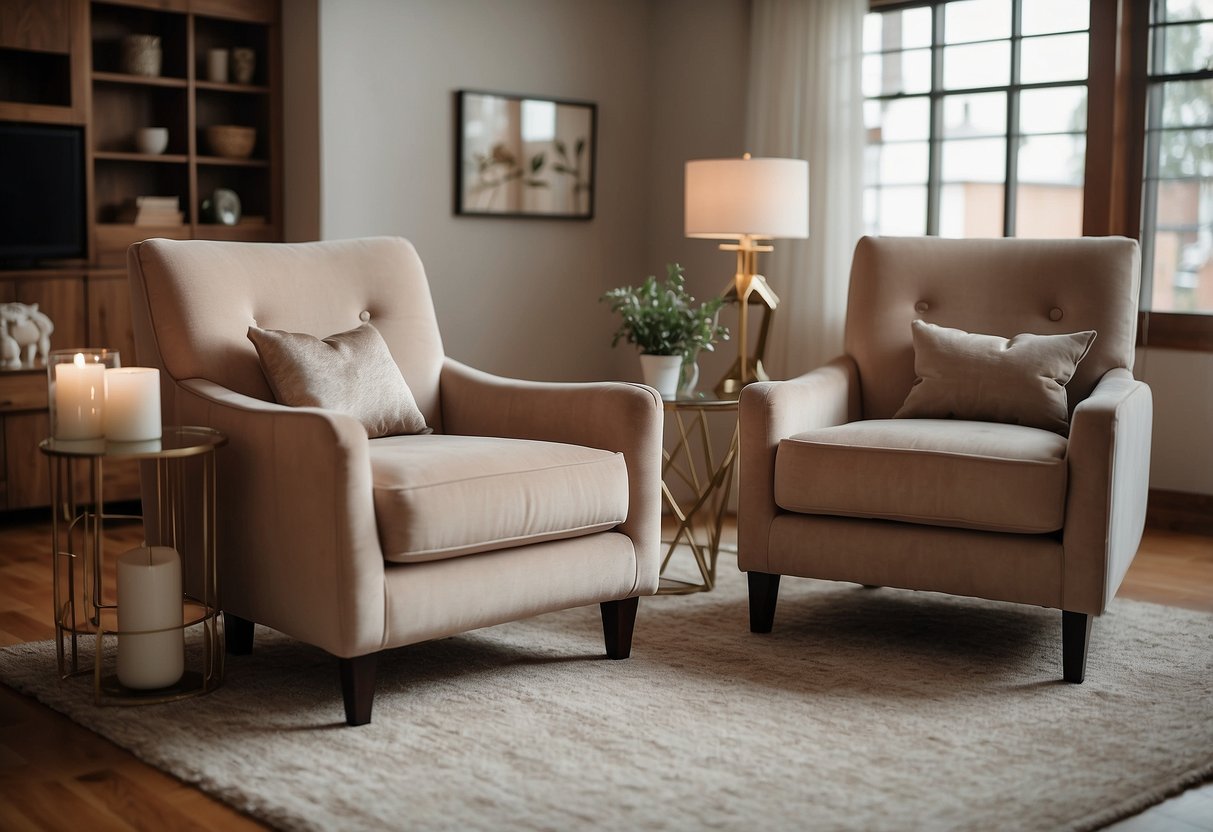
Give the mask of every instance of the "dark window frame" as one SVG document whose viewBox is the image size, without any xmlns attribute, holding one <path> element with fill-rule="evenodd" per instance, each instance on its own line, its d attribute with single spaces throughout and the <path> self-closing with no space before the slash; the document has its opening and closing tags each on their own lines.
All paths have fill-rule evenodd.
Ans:
<svg viewBox="0 0 1213 832">
<path fill-rule="evenodd" d="M 1121 235 L 1140 240 L 1142 235 L 1145 161 L 1146 116 L 1149 69 L 1149 24 L 1152 0 L 1091 0 L 1089 43 L 1087 146 L 1083 206 L 1083 235 L 1088 236 Z M 1137 343 L 1144 346 L 1213 353 L 1213 314 L 1141 311 Z M 869 0 L 871 11 L 888 11 L 932 5 L 938 0 Z"/>
</svg>

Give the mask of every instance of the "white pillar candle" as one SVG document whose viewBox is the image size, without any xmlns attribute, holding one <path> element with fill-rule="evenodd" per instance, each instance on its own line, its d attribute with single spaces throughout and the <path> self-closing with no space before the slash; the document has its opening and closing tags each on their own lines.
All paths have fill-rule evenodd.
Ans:
<svg viewBox="0 0 1213 832">
<path fill-rule="evenodd" d="M 105 368 L 103 364 L 86 361 L 83 353 L 76 353 L 71 364 L 63 363 L 54 365 L 55 377 L 55 404 L 56 415 L 53 433 L 56 439 L 75 440 L 101 438 L 104 434 L 103 417 L 105 378 Z"/>
<path fill-rule="evenodd" d="M 184 671 L 184 646 L 181 566 L 177 552 L 171 547 L 137 547 L 122 554 L 117 560 L 118 643 L 117 674 L 120 684 L 133 689 L 153 689 L 166 687 L 178 682 Z M 160 630 L 167 627 L 175 628 L 161 632 L 141 633 L 137 631 Z"/>
<path fill-rule="evenodd" d="M 158 439 L 162 434 L 159 371 L 155 368 L 132 367 L 128 368 L 113 368 L 105 370 L 106 400 L 104 416 L 105 436 L 109 441 L 131 442 Z"/>
</svg>

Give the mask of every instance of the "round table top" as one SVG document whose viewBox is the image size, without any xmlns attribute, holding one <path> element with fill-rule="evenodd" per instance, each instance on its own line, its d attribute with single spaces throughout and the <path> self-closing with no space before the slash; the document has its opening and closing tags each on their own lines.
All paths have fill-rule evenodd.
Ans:
<svg viewBox="0 0 1213 832">
<path fill-rule="evenodd" d="M 723 411 L 736 410 L 738 406 L 738 398 L 720 398 L 713 391 L 706 391 L 696 391 L 686 394 L 681 394 L 673 399 L 663 399 L 663 406 L 665 411 L 693 410 L 716 411 Z"/>
<path fill-rule="evenodd" d="M 51 438 L 44 439 L 38 446 L 43 453 L 52 456 L 80 458 L 137 459 L 155 459 L 178 458 L 207 454 L 227 443 L 227 438 L 223 433 L 207 427 L 187 426 L 164 426 L 161 439 L 132 442 L 117 442 L 104 439 L 70 440 Z"/>
</svg>

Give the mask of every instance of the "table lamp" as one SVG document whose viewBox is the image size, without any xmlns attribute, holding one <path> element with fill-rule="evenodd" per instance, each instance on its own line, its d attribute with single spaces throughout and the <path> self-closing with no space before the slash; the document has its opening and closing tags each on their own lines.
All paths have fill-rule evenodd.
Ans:
<svg viewBox="0 0 1213 832">
<path fill-rule="evenodd" d="M 738 358 L 714 390 L 722 398 L 735 398 L 750 381 L 769 379 L 761 363 L 773 312 L 779 301 L 764 277 L 756 272 L 758 252 L 772 252 L 773 246 L 760 243 L 778 238 L 808 238 L 808 162 L 802 159 L 752 158 L 747 152 L 741 159 L 708 159 L 687 161 L 685 173 L 685 233 L 687 237 L 737 241 L 720 245 L 720 250 L 736 252 L 736 272 L 724 295 L 728 301 L 739 303 Z M 755 349 L 750 353 L 747 308 L 753 303 L 764 306 L 764 314 Z"/>
</svg>

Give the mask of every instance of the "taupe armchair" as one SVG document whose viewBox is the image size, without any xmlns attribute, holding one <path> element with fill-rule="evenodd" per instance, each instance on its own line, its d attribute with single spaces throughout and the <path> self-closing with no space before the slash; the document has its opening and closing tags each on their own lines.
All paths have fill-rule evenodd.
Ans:
<svg viewBox="0 0 1213 832">
<path fill-rule="evenodd" d="M 932 238 L 863 238 L 854 253 L 845 334 L 845 355 L 795 380 L 751 384 L 740 401 L 739 566 L 748 573 L 752 632 L 771 632 L 781 574 L 972 596 L 1061 609 L 1064 677 L 1075 683 L 1083 680 L 1092 617 L 1105 612 L 1136 552 L 1145 518 L 1152 414 L 1151 390 L 1132 378 L 1140 268 L 1137 244 L 1124 238 L 955 240 Z M 956 329 L 1011 338 L 1019 333 L 1058 334 L 1094 329 L 1098 334 L 1066 388 L 1071 414 L 1069 435 L 1015 424 L 945 419 L 893 419 L 917 379 L 910 322 L 917 319 Z"/>
<path fill-rule="evenodd" d="M 128 258 L 138 362 L 161 369 L 164 422 L 213 426 L 231 439 L 218 460 L 217 531 L 220 594 L 228 652 L 250 652 L 255 621 L 337 656 L 348 724 L 370 721 L 376 656 L 384 650 L 569 607 L 600 603 L 608 657 L 628 657 L 638 597 L 658 587 L 662 404 L 650 387 L 620 383 L 562 384 L 513 381 L 479 372 L 445 356 L 424 270 L 413 246 L 398 238 L 291 244 L 150 240 L 130 247 Z M 378 328 L 433 434 L 370 438 L 362 423 L 344 412 L 276 404 L 248 334 L 250 326 L 328 337 L 368 322 Z"/>
</svg>

